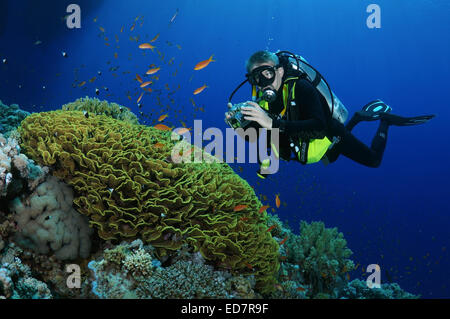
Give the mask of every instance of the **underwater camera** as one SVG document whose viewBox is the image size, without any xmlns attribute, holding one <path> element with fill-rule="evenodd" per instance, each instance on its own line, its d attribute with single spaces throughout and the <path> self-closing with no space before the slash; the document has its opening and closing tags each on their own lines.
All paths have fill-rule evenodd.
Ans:
<svg viewBox="0 0 450 319">
<path fill-rule="evenodd" d="M 247 120 L 244 119 L 244 115 L 241 112 L 241 108 L 244 107 L 253 107 L 253 106 L 245 102 L 241 102 L 243 103 L 235 104 L 233 105 L 228 112 L 229 115 L 230 113 L 230 117 L 225 119 L 225 121 L 230 127 L 234 129 L 241 128 L 245 129 L 250 125 L 251 121 Z"/>
</svg>

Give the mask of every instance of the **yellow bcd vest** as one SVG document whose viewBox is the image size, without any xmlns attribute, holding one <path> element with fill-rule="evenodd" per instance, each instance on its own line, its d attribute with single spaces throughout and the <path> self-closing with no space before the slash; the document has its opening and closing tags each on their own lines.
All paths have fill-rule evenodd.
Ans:
<svg viewBox="0 0 450 319">
<path fill-rule="evenodd" d="M 321 160 L 332 143 L 326 136 L 322 139 L 311 139 L 302 141 L 299 137 L 298 141 L 294 141 L 295 146 L 294 151 L 296 154 L 299 161 L 303 164 L 308 164 L 315 163 Z M 283 109 L 280 113 L 281 117 L 285 115 L 288 105 L 291 101 L 295 100 L 295 88 L 296 82 L 292 85 L 291 92 L 291 98 L 288 102 L 289 96 L 289 81 L 298 79 L 298 77 L 290 77 L 285 80 L 283 86 Z M 269 111 L 269 106 L 267 101 L 262 100 L 258 103 L 264 110 Z M 272 143 L 272 149 L 278 158 L 278 151 Z M 262 92 L 259 92 L 260 96 L 262 95 Z M 255 90 L 255 87 L 252 89 Z"/>
</svg>

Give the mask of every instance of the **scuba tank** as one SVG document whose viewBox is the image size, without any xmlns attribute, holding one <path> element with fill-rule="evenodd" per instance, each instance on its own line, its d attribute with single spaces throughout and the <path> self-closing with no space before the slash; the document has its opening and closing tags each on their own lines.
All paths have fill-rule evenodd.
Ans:
<svg viewBox="0 0 450 319">
<path fill-rule="evenodd" d="M 327 82 L 316 69 L 309 64 L 303 57 L 294 54 L 288 51 L 277 51 L 275 54 L 280 58 L 280 64 L 290 69 L 284 71 L 297 75 L 299 73 L 312 83 L 324 98 L 329 106 L 332 117 L 344 124 L 347 119 L 349 114 L 348 111 L 343 104 L 331 89 Z"/>
</svg>

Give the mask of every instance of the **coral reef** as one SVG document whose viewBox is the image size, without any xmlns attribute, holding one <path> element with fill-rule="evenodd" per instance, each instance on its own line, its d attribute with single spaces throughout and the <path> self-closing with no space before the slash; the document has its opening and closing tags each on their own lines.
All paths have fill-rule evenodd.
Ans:
<svg viewBox="0 0 450 319">
<path fill-rule="evenodd" d="M 106 249 L 103 258 L 97 261 L 93 260 L 88 264 L 94 275 L 93 292 L 100 298 L 173 298 L 254 298 L 258 296 L 253 290 L 255 282 L 251 276 L 233 276 L 225 271 L 216 271 L 210 266 L 204 264 L 204 260 L 195 254 L 178 256 L 170 266 L 162 267 L 160 263 L 153 254 L 156 249 L 148 245 L 144 246 L 141 240 L 137 240 L 130 244 L 124 243 L 111 249 Z"/>
<path fill-rule="evenodd" d="M 175 142 L 171 140 L 170 133 L 121 121 L 102 115 L 91 114 L 87 117 L 80 111 L 55 111 L 33 114 L 26 118 L 19 129 L 23 141 L 22 145 L 24 152 L 40 164 L 52 166 L 54 174 L 73 187 L 76 194 L 74 204 L 78 211 L 88 217 L 102 239 L 113 240 L 140 238 L 156 248 L 156 254 L 163 262 L 186 242 L 202 254 L 206 261 L 216 266 L 246 275 L 254 275 L 258 286 L 267 291 L 273 290 L 278 264 L 278 245 L 267 230 L 267 213 L 257 213 L 261 204 L 247 182 L 243 180 L 225 163 L 174 163 L 169 160 Z M 237 205 L 245 205 L 243 210 L 233 211 Z"/>
<path fill-rule="evenodd" d="M 52 298 L 52 294 L 46 284 L 32 277 L 30 268 L 22 263 L 20 259 L 16 257 L 11 263 L 5 262 L 0 264 L 0 299 L 48 299 Z"/>
<path fill-rule="evenodd" d="M 0 197 L 10 197 L 17 196 L 25 190 L 33 190 L 45 177 L 48 172 L 47 166 L 42 168 L 36 165 L 33 160 L 28 159 L 26 155 L 20 153 L 21 149 L 18 140 L 13 137 L 6 138 L 0 134 Z"/>
<path fill-rule="evenodd" d="M 13 130 L 18 127 L 23 119 L 27 117 L 30 113 L 19 109 L 19 106 L 15 104 L 8 106 L 3 104 L 0 99 L 0 134 L 6 135 L 4 136 L 9 138 L 9 132 Z"/>
<path fill-rule="evenodd" d="M 51 251 L 58 259 L 64 260 L 78 258 L 79 256 L 86 258 L 89 256 L 91 244 L 90 237 L 92 230 L 88 225 L 87 218 L 81 215 L 72 208 L 73 194 L 71 188 L 66 185 L 55 177 L 49 176 L 46 181 L 39 185 L 31 195 L 23 198 L 19 197 L 13 200 L 10 205 L 10 211 L 13 213 L 14 219 L 20 231 L 15 234 L 14 240 L 21 245 L 31 249 L 41 254 L 46 254 Z"/>
<path fill-rule="evenodd" d="M 368 288 L 366 281 L 362 281 L 358 279 L 355 279 L 345 286 L 340 293 L 340 298 L 349 299 L 416 299 L 420 297 L 409 293 L 400 288 L 400 286 L 396 283 L 385 284 L 381 284 L 381 288 Z"/>
<path fill-rule="evenodd" d="M 325 228 L 324 222 L 312 222 L 310 225 L 303 220 L 300 225 L 300 237 L 292 236 L 287 240 L 286 245 L 288 252 L 288 262 L 299 265 L 306 284 L 310 285 L 312 289 L 310 293 L 312 296 L 319 293 L 325 293 L 332 294 L 337 287 L 345 284 L 345 274 L 354 268 L 354 263 L 349 258 L 352 254 L 351 250 L 347 248 L 347 243 L 342 234 L 338 232 L 337 228 Z"/>
<path fill-rule="evenodd" d="M 54 298 L 95 298 L 95 295 L 91 291 L 91 285 L 89 281 L 90 271 L 88 270 L 86 262 L 81 262 L 79 265 L 81 269 L 80 288 L 74 288 L 68 287 L 67 282 L 69 274 L 67 271 L 67 263 L 56 259 L 55 256 L 48 256 L 39 254 L 10 242 L 0 254 L 0 265 L 13 263 L 17 260 L 19 260 L 31 270 L 31 275 L 46 284 Z M 76 263 L 81 261 L 75 261 Z"/>
<path fill-rule="evenodd" d="M 138 124 L 138 119 L 135 114 L 130 111 L 129 108 L 119 105 L 115 103 L 109 103 L 106 101 L 100 101 L 99 99 L 86 97 L 78 99 L 74 102 L 69 103 L 62 106 L 62 110 L 71 111 L 85 111 L 89 114 L 96 115 L 105 115 L 109 117 L 127 122 L 131 124 Z"/>
</svg>

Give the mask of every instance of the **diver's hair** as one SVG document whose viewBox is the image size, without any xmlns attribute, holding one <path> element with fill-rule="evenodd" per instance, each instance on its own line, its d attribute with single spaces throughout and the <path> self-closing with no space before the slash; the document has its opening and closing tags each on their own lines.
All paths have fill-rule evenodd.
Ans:
<svg viewBox="0 0 450 319">
<path fill-rule="evenodd" d="M 279 65 L 279 60 L 278 56 L 274 53 L 266 50 L 262 51 L 259 51 L 253 54 L 246 62 L 246 68 L 247 72 L 251 72 L 250 71 L 254 65 L 263 63 L 268 62 L 272 62 L 275 66 Z"/>
</svg>

